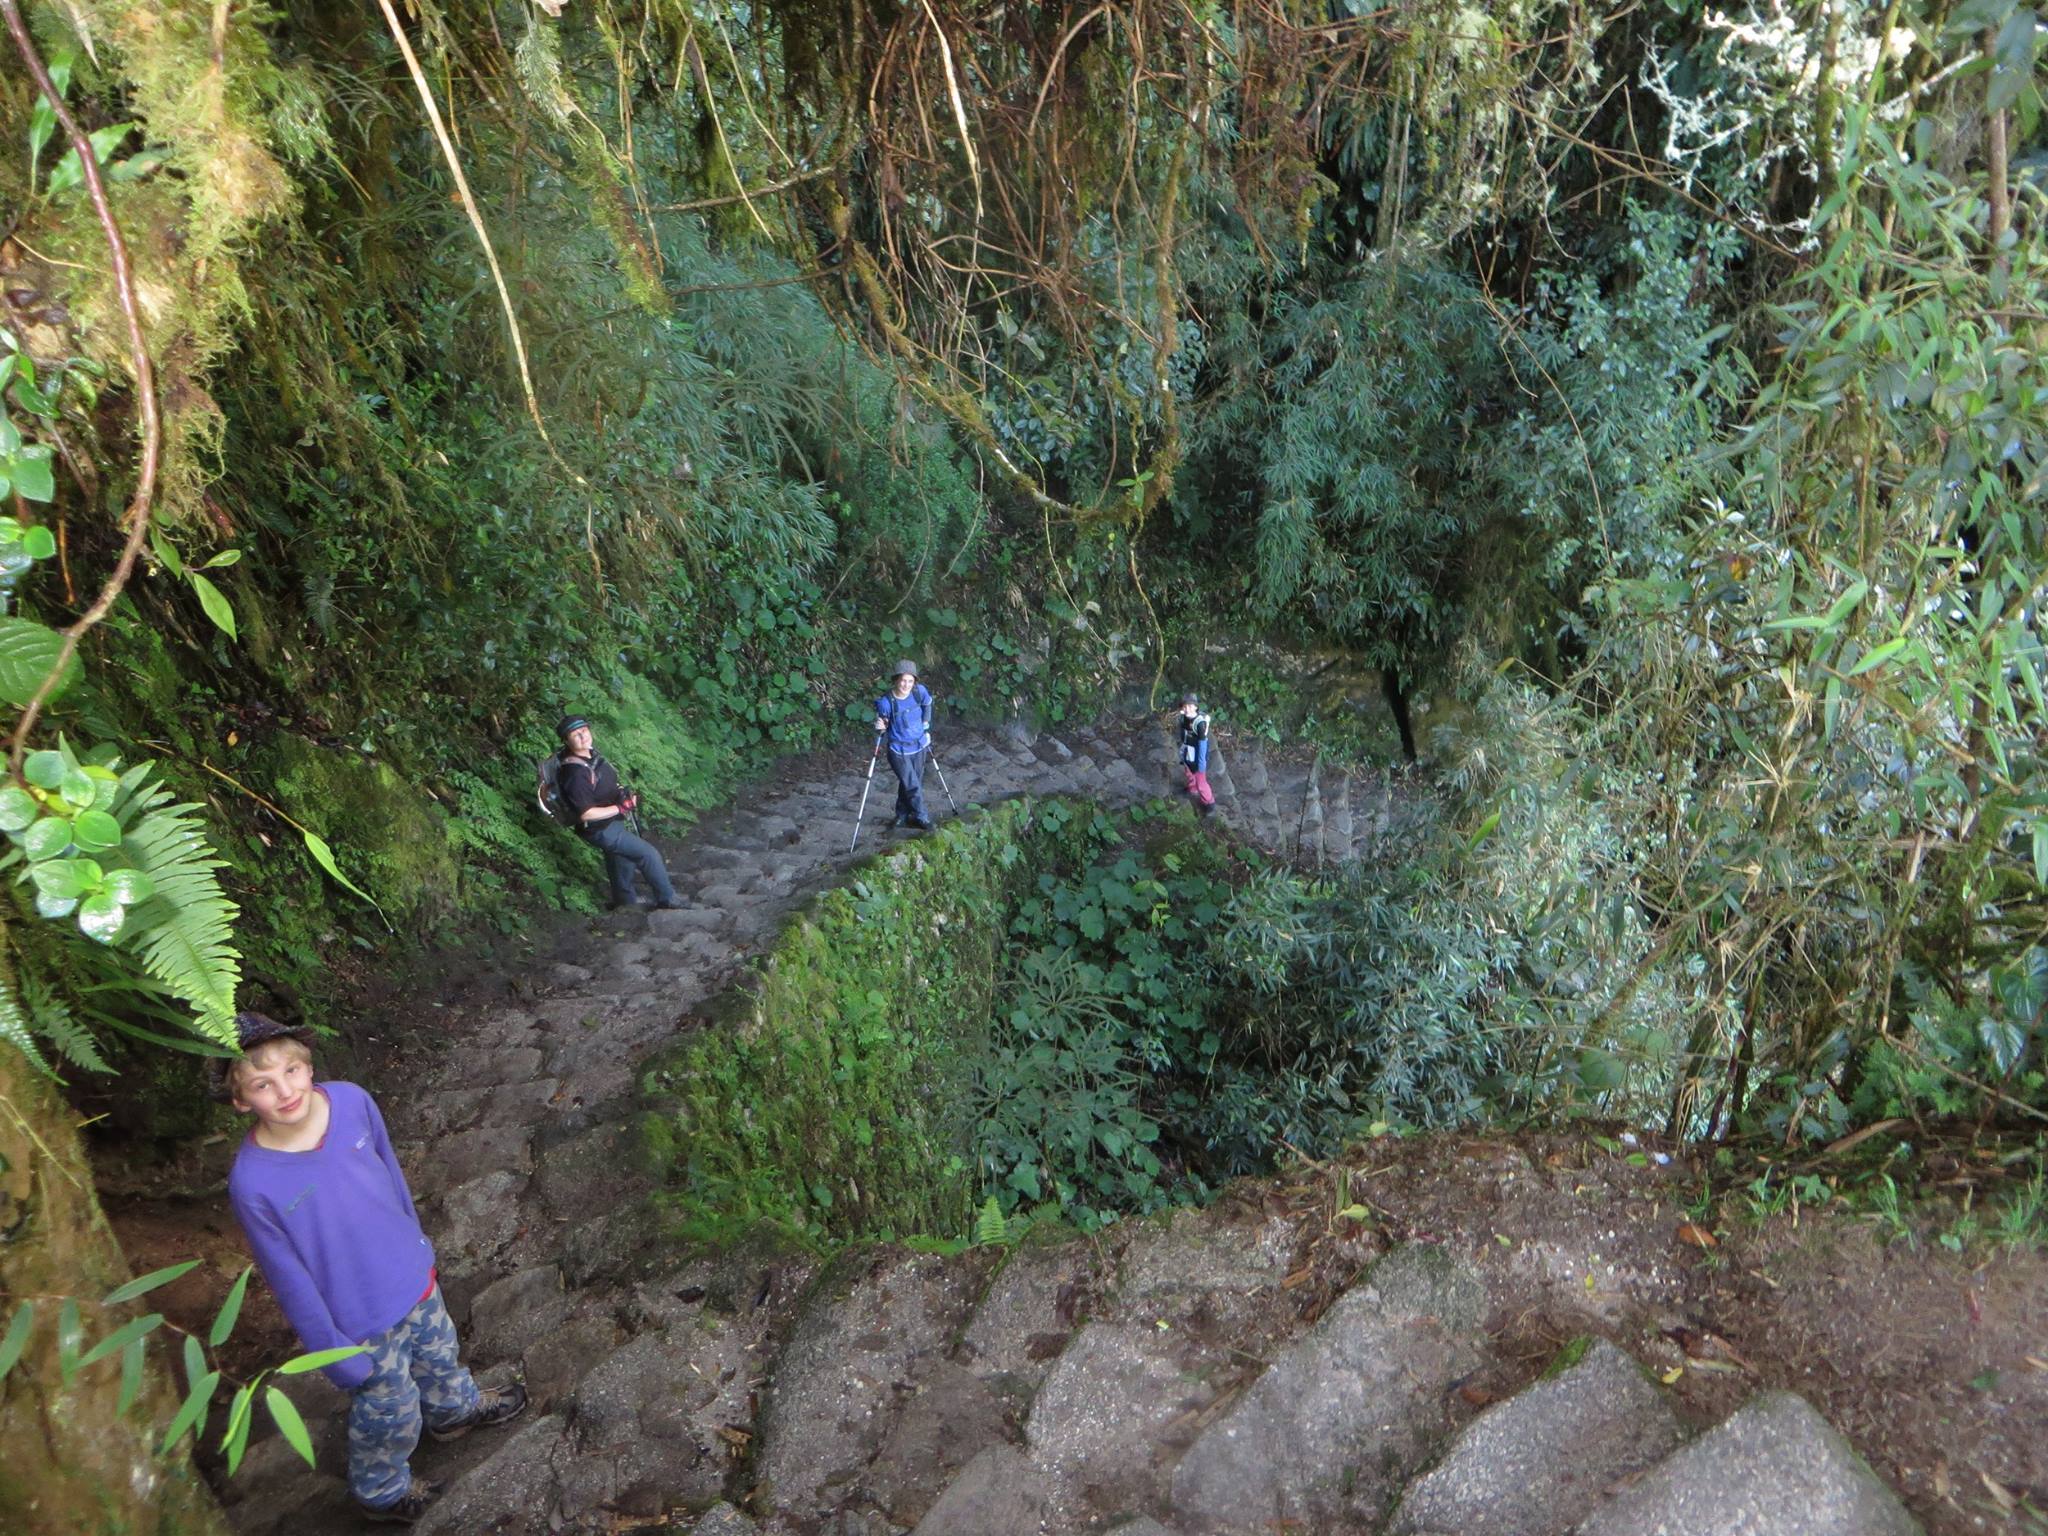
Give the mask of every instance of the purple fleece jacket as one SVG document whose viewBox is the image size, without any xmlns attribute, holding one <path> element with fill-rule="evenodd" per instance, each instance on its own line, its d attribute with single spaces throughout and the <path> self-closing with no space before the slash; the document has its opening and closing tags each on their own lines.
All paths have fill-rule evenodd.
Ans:
<svg viewBox="0 0 2048 1536">
<path fill-rule="evenodd" d="M 376 1104 L 362 1088 L 346 1082 L 321 1083 L 331 1111 L 323 1142 L 307 1152 L 277 1152 L 245 1138 L 229 1176 L 229 1197 L 258 1265 L 307 1352 L 358 1344 L 402 1321 L 429 1289 L 434 1260 Z M 368 1356 L 358 1354 L 326 1368 L 334 1385 L 352 1391 L 370 1375 Z"/>
</svg>

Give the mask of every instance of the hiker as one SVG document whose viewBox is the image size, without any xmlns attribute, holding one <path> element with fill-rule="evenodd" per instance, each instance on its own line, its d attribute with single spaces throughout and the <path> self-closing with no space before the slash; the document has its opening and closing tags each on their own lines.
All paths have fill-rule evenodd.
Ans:
<svg viewBox="0 0 2048 1536">
<path fill-rule="evenodd" d="M 679 906 L 660 852 L 630 829 L 629 816 L 637 808 L 638 796 L 625 793 L 611 764 L 593 751 L 593 735 L 587 718 L 572 714 L 558 722 L 557 733 L 565 746 L 558 763 L 557 789 L 561 803 L 579 834 L 603 852 L 611 885 L 611 906 L 614 910 L 647 905 L 634 896 L 631 872 L 637 870 L 658 909 L 673 909 Z"/>
<path fill-rule="evenodd" d="M 890 765 L 899 783 L 893 826 L 930 830 L 934 824 L 927 811 L 922 794 L 923 775 L 931 757 L 932 695 L 918 682 L 915 664 L 907 659 L 898 662 L 892 674 L 890 691 L 876 701 L 875 731 L 884 734 Z"/>
<path fill-rule="evenodd" d="M 1185 773 L 1185 791 L 1195 802 L 1199 814 L 1205 817 L 1213 814 L 1215 798 L 1207 779 L 1211 721 L 1209 716 L 1201 711 L 1197 693 L 1189 692 L 1183 695 L 1177 725 L 1179 762 Z"/>
<path fill-rule="evenodd" d="M 507 1423 L 527 1404 L 524 1386 L 480 1389 L 458 1359 L 458 1342 L 438 1285 L 433 1248 L 424 1234 L 376 1102 L 360 1087 L 341 1081 L 314 1082 L 311 1029 L 287 1026 L 258 1012 L 235 1015 L 240 1055 L 214 1063 L 213 1093 L 256 1121 L 235 1157 L 227 1184 L 231 1203 L 258 1266 L 308 1353 L 359 1345 L 364 1350 L 324 1368 L 329 1380 L 352 1396 L 348 1416 L 348 1486 L 361 1511 L 374 1522 L 412 1523 L 424 1512 L 439 1490 L 408 1468 L 423 1425 L 439 1441 Z"/>
</svg>

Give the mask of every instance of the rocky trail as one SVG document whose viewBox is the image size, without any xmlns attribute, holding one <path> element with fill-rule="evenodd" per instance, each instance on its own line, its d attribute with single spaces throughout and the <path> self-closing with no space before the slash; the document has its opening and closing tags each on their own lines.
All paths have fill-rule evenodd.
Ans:
<svg viewBox="0 0 2048 1536">
<path fill-rule="evenodd" d="M 1668 1233 L 1676 1211 L 1656 1168 L 1589 1171 L 1579 1153 L 1500 1146 L 1464 1166 L 1455 1200 L 1405 1212 L 1377 1202 L 1369 1170 L 1322 1170 L 1264 1184 L 1164 1222 L 1128 1222 L 1097 1237 L 941 1254 L 888 1245 L 819 1256 L 749 1243 L 711 1254 L 663 1242 L 635 1158 L 636 1065 L 701 1014 L 804 897 L 905 835 L 887 830 L 889 790 L 879 773 L 859 856 L 847 851 L 856 781 L 845 773 L 791 785 L 701 822 L 668 856 L 687 909 L 580 924 L 522 1001 L 449 1019 L 444 1049 L 403 1062 L 402 1081 L 375 1083 L 438 1252 L 449 1304 L 481 1378 L 523 1377 L 534 1404 L 512 1429 L 422 1448 L 414 1466 L 447 1489 L 420 1529 L 452 1536 L 666 1529 L 787 1536 L 1031 1536 L 1113 1529 L 1131 1536 L 1383 1532 L 1524 1536 L 1555 1532 L 1882 1536 L 1919 1529 L 1899 1499 L 1807 1397 L 1768 1387 L 1750 1363 L 1706 1365 L 1668 1324 L 1699 1316 L 1715 1279 L 1619 1235 L 1616 1209 Z M 1415 809 L 1385 779 L 1338 774 L 1225 741 L 1211 770 L 1223 825 L 1284 857 L 1314 866 L 1366 855 Z M 962 810 L 1028 791 L 1125 804 L 1178 788 L 1167 737 L 1147 727 L 1051 737 L 946 735 L 940 761 Z M 316 1536 L 362 1528 L 342 1487 L 344 1398 L 315 1377 L 290 1382 L 319 1450 L 315 1473 L 271 1435 L 223 1493 L 238 1531 Z"/>
</svg>

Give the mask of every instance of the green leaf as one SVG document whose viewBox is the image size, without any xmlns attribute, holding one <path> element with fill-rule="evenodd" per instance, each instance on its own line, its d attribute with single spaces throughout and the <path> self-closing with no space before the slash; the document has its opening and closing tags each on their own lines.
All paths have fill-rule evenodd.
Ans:
<svg viewBox="0 0 2048 1536">
<path fill-rule="evenodd" d="M 59 795 L 70 805 L 79 809 L 91 807 L 97 797 L 97 786 L 91 777 L 80 768 L 68 766 L 58 786 Z"/>
<path fill-rule="evenodd" d="M 22 538 L 22 551 L 32 559 L 41 560 L 53 557 L 56 552 L 56 543 L 54 535 L 49 528 L 39 525 L 27 529 Z"/>
<path fill-rule="evenodd" d="M 89 133 L 88 138 L 96 166 L 104 163 L 113 150 L 140 125 L 133 122 L 105 126 Z M 52 194 L 70 189 L 81 184 L 85 178 L 76 148 L 66 152 L 52 171 L 46 185 L 46 191 Z"/>
<path fill-rule="evenodd" d="M 149 541 L 152 552 L 158 562 L 174 574 L 183 577 L 186 573 L 186 567 L 176 548 L 161 533 L 158 527 L 152 525 L 149 534 Z"/>
<path fill-rule="evenodd" d="M 80 812 L 71 824 L 70 833 L 81 849 L 91 852 L 96 852 L 116 847 L 121 840 L 122 828 L 115 818 L 101 810 L 85 809 Z"/>
<path fill-rule="evenodd" d="M 140 1337 L 130 1341 L 121 1352 L 121 1372 L 116 1417 L 125 1415 L 132 1406 L 141 1388 L 145 1355 L 145 1343 Z"/>
<path fill-rule="evenodd" d="M 0 1380 L 4 1380 L 5 1376 L 19 1360 L 26 1346 L 33 1324 L 33 1303 L 23 1300 L 15 1309 L 4 1338 L 0 1338 Z"/>
<path fill-rule="evenodd" d="M 63 754 L 57 751 L 45 749 L 29 754 L 23 764 L 23 774 L 29 783 L 46 790 L 56 790 L 61 784 L 68 765 Z"/>
<path fill-rule="evenodd" d="M 225 596 L 211 580 L 195 571 L 187 571 L 187 577 L 198 596 L 203 609 L 216 626 L 232 640 L 238 638 L 233 608 Z"/>
<path fill-rule="evenodd" d="M 155 884 L 145 872 L 133 869 L 117 869 L 106 873 L 101 889 L 124 906 L 134 906 L 149 899 L 155 892 Z"/>
<path fill-rule="evenodd" d="M 30 874 L 39 892 L 54 899 L 79 899 L 98 882 L 97 866 L 87 860 L 75 858 L 56 858 L 32 864 Z"/>
<path fill-rule="evenodd" d="M 10 784 L 0 788 L 0 832 L 15 833 L 29 827 L 41 813 L 41 805 L 34 797 L 18 785 Z"/>
<path fill-rule="evenodd" d="M 217 1349 L 227 1340 L 234 1328 L 242 1307 L 253 1266 L 245 1266 L 226 1297 L 209 1330 L 207 1342 L 210 1347 Z"/>
<path fill-rule="evenodd" d="M 156 1270 L 132 1280 L 118 1287 L 103 1299 L 102 1306 L 110 1306 L 133 1300 L 182 1276 L 198 1266 L 201 1261 L 196 1259 Z"/>
<path fill-rule="evenodd" d="M 1879 645 L 1864 654 L 1844 675 L 1853 678 L 1871 670 L 1887 662 L 1908 644 L 1904 636 Z"/>
<path fill-rule="evenodd" d="M 364 891 L 345 876 L 340 870 L 331 849 L 324 839 L 309 830 L 302 829 L 302 835 L 309 851 L 320 866 L 334 879 L 377 909 L 381 916 L 381 907 Z"/>
<path fill-rule="evenodd" d="M 285 1440 L 305 1461 L 310 1468 L 317 1465 L 309 1433 L 296 1407 L 281 1389 L 269 1385 L 265 1390 L 264 1404 Z"/>
<path fill-rule="evenodd" d="M 238 549 L 229 549 L 217 553 L 206 561 L 202 569 L 223 568 L 237 563 L 242 557 L 242 551 Z"/>
<path fill-rule="evenodd" d="M 1621 1087 L 1626 1079 L 1626 1070 L 1622 1062 L 1612 1054 L 1604 1051 L 1589 1049 L 1581 1053 L 1578 1064 L 1578 1077 L 1586 1088 L 1598 1092 L 1612 1091 Z"/>
<path fill-rule="evenodd" d="M 160 1325 L 164 1320 L 162 1314 L 150 1313 L 130 1321 L 92 1347 L 77 1363 L 77 1368 L 82 1370 L 126 1347 L 129 1343 L 140 1339 Z"/>
<path fill-rule="evenodd" d="M 188 1433 L 203 1433 L 205 1415 L 221 1379 L 219 1371 L 209 1371 L 194 1379 L 186 1397 L 167 1429 L 159 1448 L 159 1454 L 168 1455 Z"/>
<path fill-rule="evenodd" d="M 0 616 L 0 699 L 17 706 L 27 706 L 63 656 L 64 642 L 56 631 L 26 618 Z M 76 679 L 80 666 L 75 652 L 64 659 L 64 668 L 49 697 L 57 697 Z M 44 783 L 25 767 L 31 782 L 45 788 L 56 788 L 59 781 Z M 45 753 L 31 754 L 31 762 Z"/>
<path fill-rule="evenodd" d="M 238 1389 L 231 1407 L 229 1422 L 221 1443 L 226 1455 L 228 1475 L 232 1476 L 238 1469 L 246 1448 L 252 1420 L 252 1408 L 255 1383 L 248 1383 Z"/>
<path fill-rule="evenodd" d="M 38 444 L 24 447 L 11 457 L 8 471 L 13 490 L 29 501 L 48 502 L 54 497 L 54 478 L 52 468 L 52 450 L 46 446 Z"/>
<path fill-rule="evenodd" d="M 204 1351 L 198 1340 L 194 1335 L 188 1333 L 183 1336 L 182 1345 L 183 1360 L 188 1387 L 195 1385 L 207 1374 L 208 1367 Z"/>
<path fill-rule="evenodd" d="M 44 816 L 22 834 L 21 843 L 25 855 L 34 863 L 58 858 L 71 846 L 74 839 L 74 828 L 70 821 L 60 816 Z"/>
<path fill-rule="evenodd" d="M 69 1385 L 78 1367 L 78 1356 L 83 1334 L 82 1323 L 76 1299 L 66 1297 L 60 1306 L 57 1329 L 57 1347 L 60 1378 L 64 1385 Z"/>
<path fill-rule="evenodd" d="M 76 896 L 57 896 L 46 893 L 38 893 L 35 904 L 38 915 L 53 921 L 67 917 L 78 907 L 80 898 Z"/>
<path fill-rule="evenodd" d="M 288 1376 L 300 1375 L 323 1369 L 343 1359 L 366 1353 L 365 1347 L 357 1345 L 332 1348 L 300 1355 L 289 1360 L 277 1368 L 277 1374 Z"/>
</svg>

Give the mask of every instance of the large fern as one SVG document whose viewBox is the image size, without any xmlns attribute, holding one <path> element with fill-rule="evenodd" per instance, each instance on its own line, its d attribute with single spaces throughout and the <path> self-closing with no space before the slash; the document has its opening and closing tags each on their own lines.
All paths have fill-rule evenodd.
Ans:
<svg viewBox="0 0 2048 1536">
<path fill-rule="evenodd" d="M 145 970 L 195 1011 L 194 1029 L 226 1044 L 234 1039 L 233 1022 L 241 965 L 231 926 L 240 909 L 223 892 L 215 873 L 226 862 L 216 856 L 192 803 L 174 803 L 171 793 L 153 781 L 148 764 L 125 772 L 112 810 L 126 829 L 119 849 L 128 862 L 151 877 L 155 894 L 135 909 L 119 942 L 139 957 Z"/>
<path fill-rule="evenodd" d="M 0 1040 L 14 1046 L 36 1069 L 49 1076 L 56 1076 L 39 1047 L 28 1018 L 4 975 L 0 975 Z"/>
</svg>

